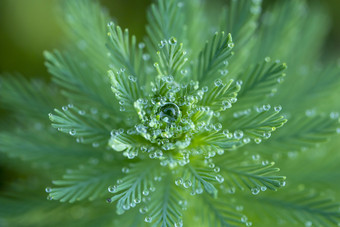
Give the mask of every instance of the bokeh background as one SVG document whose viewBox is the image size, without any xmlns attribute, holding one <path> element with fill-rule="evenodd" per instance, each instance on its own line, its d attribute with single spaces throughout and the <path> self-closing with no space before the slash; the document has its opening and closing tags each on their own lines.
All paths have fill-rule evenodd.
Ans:
<svg viewBox="0 0 340 227">
<path fill-rule="evenodd" d="M 43 50 L 49 50 L 61 47 L 63 42 L 63 34 L 58 22 L 58 14 L 56 9 L 58 4 L 61 0 L 0 0 L 0 72 L 19 72 L 30 77 L 47 77 L 48 75 L 43 63 L 44 61 L 42 54 Z M 122 27 L 128 27 L 132 33 L 141 38 L 144 34 L 144 29 L 146 21 L 145 10 L 153 0 L 99 0 L 103 5 L 108 8 L 111 16 L 115 18 Z M 319 0 L 327 9 L 332 22 L 326 48 L 333 54 L 340 51 L 340 0 Z M 273 0 L 263 0 L 266 7 L 276 1 Z M 209 0 L 212 4 L 220 0 Z"/>
<path fill-rule="evenodd" d="M 44 66 L 44 60 L 42 54 L 44 50 L 60 49 L 65 42 L 58 18 L 58 6 L 61 0 L 0 0 L 0 74 L 7 72 L 11 73 L 18 72 L 27 77 L 39 77 L 45 80 L 49 80 L 49 76 Z M 109 11 L 111 16 L 123 27 L 128 27 L 131 33 L 136 35 L 141 40 L 145 33 L 145 27 L 146 19 L 145 10 L 153 0 L 99 0 Z M 328 12 L 331 23 L 330 30 L 325 45 L 323 56 L 334 56 L 339 57 L 340 49 L 340 0 L 314 0 L 324 6 Z M 2 181 L 9 178 L 15 178 L 15 173 L 12 173 L 2 167 L 0 161 L 0 190 Z M 283 0 L 264 0 L 264 6 L 268 7 L 277 1 L 285 1 Z M 9 114 L 2 110 L 0 105 L 0 119 Z M 206 0 L 213 4 L 223 0 Z M 308 3 L 313 4 L 313 0 Z"/>
</svg>

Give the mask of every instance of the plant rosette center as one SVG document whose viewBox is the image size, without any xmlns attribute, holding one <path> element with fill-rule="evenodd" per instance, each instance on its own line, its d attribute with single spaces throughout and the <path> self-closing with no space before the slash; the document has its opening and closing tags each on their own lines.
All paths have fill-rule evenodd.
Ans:
<svg viewBox="0 0 340 227">
<path fill-rule="evenodd" d="M 209 157 L 211 153 L 207 154 L 206 150 L 214 150 L 214 155 L 216 152 L 216 148 L 201 150 L 199 141 L 194 141 L 198 134 L 207 133 L 216 133 L 222 129 L 221 123 L 213 124 L 214 120 L 219 116 L 219 111 L 214 111 L 201 103 L 206 92 L 208 92 L 208 87 L 199 88 L 198 82 L 192 81 L 188 83 L 176 83 L 171 75 L 157 78 L 155 83 L 151 83 L 152 93 L 148 98 L 140 98 L 133 104 L 138 116 L 139 121 L 134 127 L 127 130 L 113 130 L 111 134 L 110 146 L 117 151 L 123 151 L 123 155 L 131 159 L 136 157 L 145 158 L 147 156 L 152 159 L 156 158 L 160 159 L 162 165 L 184 165 L 188 163 L 190 155 L 198 155 L 203 154 Z M 220 109 L 223 110 L 230 108 L 232 102 L 224 100 L 224 104 L 228 107 Z M 215 84 L 215 87 L 223 86 L 222 82 Z"/>
</svg>

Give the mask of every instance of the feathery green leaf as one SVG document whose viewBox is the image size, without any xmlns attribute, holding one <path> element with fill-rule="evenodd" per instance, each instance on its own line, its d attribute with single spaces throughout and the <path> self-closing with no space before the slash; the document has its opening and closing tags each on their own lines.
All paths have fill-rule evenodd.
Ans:
<svg viewBox="0 0 340 227">
<path fill-rule="evenodd" d="M 117 185 L 109 186 L 109 191 L 116 194 L 107 201 L 112 202 L 118 200 L 116 207 L 118 208 L 116 210 L 117 214 L 122 214 L 131 207 L 133 207 L 140 203 L 143 197 L 147 196 L 154 191 L 154 181 L 155 169 L 157 162 L 146 162 L 140 162 L 135 164 L 131 164 L 131 167 L 126 170 L 127 175 L 121 179 L 117 181 Z"/>
<path fill-rule="evenodd" d="M 198 102 L 198 105 L 200 105 L 208 107 L 212 110 L 214 111 L 218 111 L 225 110 L 231 108 L 232 104 L 236 102 L 236 97 L 241 87 L 239 83 L 236 83 L 232 80 L 228 81 L 227 83 L 223 84 L 223 82 L 218 80 L 219 81 L 215 81 L 215 86 L 212 88 L 205 87 L 209 90 L 204 95 L 202 100 Z"/>
<path fill-rule="evenodd" d="M 146 28 L 148 35 L 146 42 L 151 56 L 158 50 L 159 44 L 162 45 L 160 41 L 167 42 L 171 37 L 175 37 L 181 42 L 183 41 L 184 33 L 183 23 L 184 21 L 184 15 L 182 12 L 182 8 L 177 5 L 181 2 L 174 0 L 169 1 L 167 0 L 158 0 L 156 4 L 152 4 L 147 14 L 148 24 Z"/>
<path fill-rule="evenodd" d="M 238 78 L 242 83 L 241 89 L 238 94 L 238 101 L 234 109 L 239 109 L 245 108 L 254 103 L 261 104 L 267 98 L 272 95 L 277 91 L 278 85 L 282 82 L 285 75 L 283 72 L 287 67 L 285 63 L 282 64 L 278 61 L 271 63 L 270 58 L 266 58 L 265 61 L 256 65 L 248 67 L 245 71 L 239 74 L 237 80 Z"/>
<path fill-rule="evenodd" d="M 275 168 L 273 167 L 275 163 L 266 161 L 259 162 L 257 155 L 252 156 L 253 160 L 247 160 L 246 155 L 234 154 L 237 152 L 229 152 L 223 156 L 215 160 L 216 167 L 220 170 L 222 175 L 224 178 L 229 190 L 232 192 L 237 188 L 244 190 L 244 186 L 250 190 L 253 194 L 257 194 L 261 191 L 268 189 L 276 191 L 276 189 L 285 185 L 285 176 L 278 176 L 279 168 Z"/>
<path fill-rule="evenodd" d="M 217 31 L 214 36 L 210 40 L 206 42 L 204 49 L 200 53 L 197 62 L 195 63 L 195 67 L 193 71 L 193 77 L 201 83 L 204 84 L 209 80 L 211 81 L 220 77 L 222 77 L 229 72 L 225 68 L 227 64 L 227 60 L 231 57 L 233 53 L 231 51 L 234 46 L 232 39 L 231 34 L 226 35 L 224 32 L 218 33 Z"/>
<path fill-rule="evenodd" d="M 62 132 L 76 137 L 78 142 L 85 143 L 89 143 L 96 147 L 100 145 L 106 144 L 110 136 L 110 122 L 116 122 L 109 118 L 105 119 L 95 112 L 96 113 L 88 113 L 84 110 L 79 109 L 73 105 L 63 106 L 62 111 L 55 109 L 55 114 L 49 114 L 50 119 L 52 122 L 52 126 Z"/>
<path fill-rule="evenodd" d="M 117 178 L 120 174 L 121 170 L 120 166 L 116 165 L 114 169 L 108 169 L 107 167 L 112 165 L 112 163 L 97 163 L 85 166 L 81 166 L 79 169 L 73 170 L 68 170 L 61 180 L 53 180 L 54 187 L 46 189 L 51 199 L 58 200 L 62 202 L 67 202 L 74 203 L 72 202 L 88 199 L 92 201 L 98 198 L 103 198 L 104 196 L 108 196 L 108 187 L 113 180 Z"/>
<path fill-rule="evenodd" d="M 151 194 L 150 200 L 147 204 L 147 211 L 148 209 L 147 215 L 145 219 L 146 222 L 151 222 L 153 227 L 159 226 L 163 227 L 167 227 L 179 225 L 183 224 L 182 221 L 182 208 L 180 202 L 182 198 L 176 189 L 173 181 L 172 180 L 171 176 L 166 175 L 161 177 L 163 179 L 159 188 L 160 192 Z"/>
<path fill-rule="evenodd" d="M 243 111 L 235 112 L 234 113 L 232 118 L 230 115 L 229 119 L 225 119 L 225 124 L 228 125 L 228 131 L 224 132 L 235 131 L 233 137 L 244 137 L 246 141 L 253 138 L 256 143 L 260 143 L 264 139 L 269 139 L 272 132 L 279 128 L 283 126 L 287 121 L 280 113 L 281 109 L 281 106 L 277 106 L 273 108 L 268 104 L 261 107 L 255 107 L 256 111 L 249 109 Z M 238 136 L 234 135 L 239 134 Z"/>
</svg>

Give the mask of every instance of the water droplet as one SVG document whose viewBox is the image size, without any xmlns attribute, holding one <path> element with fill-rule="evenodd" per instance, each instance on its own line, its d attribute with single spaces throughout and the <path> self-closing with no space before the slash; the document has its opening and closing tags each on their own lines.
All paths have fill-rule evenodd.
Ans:
<svg viewBox="0 0 340 227">
<path fill-rule="evenodd" d="M 76 142 L 79 143 L 83 143 L 84 141 L 83 137 L 78 137 L 77 139 L 76 137 Z"/>
<path fill-rule="evenodd" d="M 246 222 L 246 226 L 252 226 L 252 222 Z"/>
<path fill-rule="evenodd" d="M 337 112 L 331 112 L 330 114 L 330 118 L 333 119 L 338 119 L 339 117 L 339 113 Z"/>
<path fill-rule="evenodd" d="M 220 175 L 216 175 L 215 177 L 216 179 L 219 183 L 223 183 L 224 181 L 224 177 Z"/>
<path fill-rule="evenodd" d="M 213 171 L 217 173 L 220 172 L 220 167 L 216 167 L 213 169 L 215 170 Z"/>
<path fill-rule="evenodd" d="M 69 133 L 71 136 L 75 136 L 76 134 L 76 130 L 75 129 L 71 129 L 69 132 Z"/>
<path fill-rule="evenodd" d="M 163 48 L 166 44 L 166 41 L 162 40 L 158 45 L 159 48 Z"/>
<path fill-rule="evenodd" d="M 175 184 L 178 186 L 182 184 L 183 183 L 183 179 L 182 178 L 178 178 L 175 180 Z"/>
<path fill-rule="evenodd" d="M 268 160 L 264 160 L 263 162 L 262 160 L 262 165 L 265 166 L 269 164 L 269 161 Z"/>
<path fill-rule="evenodd" d="M 283 187 L 287 184 L 285 183 L 287 182 L 283 181 L 281 183 L 280 181 L 280 186 Z"/>
<path fill-rule="evenodd" d="M 216 123 L 213 127 L 215 131 L 218 131 L 222 129 L 222 124 L 220 123 Z"/>
<path fill-rule="evenodd" d="M 271 58 L 270 57 L 266 57 L 265 60 L 265 62 L 270 62 L 271 60 Z"/>
<path fill-rule="evenodd" d="M 176 104 L 172 103 L 166 103 L 160 107 L 158 111 L 160 116 L 162 120 L 168 123 L 176 121 L 178 117 L 179 117 L 181 113 L 179 108 Z"/>
<path fill-rule="evenodd" d="M 340 133 L 340 128 L 337 128 L 336 131 L 339 135 Z"/>
<path fill-rule="evenodd" d="M 144 221 L 148 223 L 151 223 L 152 221 L 152 217 L 148 217 L 150 216 L 146 217 L 145 217 Z"/>
<path fill-rule="evenodd" d="M 183 221 L 181 219 L 177 221 L 174 225 L 174 227 L 183 227 Z"/>
<path fill-rule="evenodd" d="M 111 186 L 110 187 L 109 185 L 108 190 L 110 193 L 115 193 L 117 190 L 117 186 L 115 185 Z"/>
<path fill-rule="evenodd" d="M 229 43 L 228 46 L 229 48 L 233 48 L 234 47 L 234 43 Z"/>
<path fill-rule="evenodd" d="M 244 207 L 240 205 L 238 206 L 236 206 L 236 210 L 239 211 L 243 211 Z"/>
<path fill-rule="evenodd" d="M 67 111 L 68 109 L 68 107 L 67 106 L 63 106 L 62 109 L 63 111 Z"/>
<path fill-rule="evenodd" d="M 227 193 L 231 194 L 235 194 L 236 190 L 236 188 L 234 187 L 230 187 L 232 188 L 227 189 Z"/>
<path fill-rule="evenodd" d="M 279 77 L 277 80 L 278 83 L 282 83 L 284 80 L 284 78 L 283 77 Z"/>
<path fill-rule="evenodd" d="M 243 131 L 240 130 L 236 130 L 234 133 L 234 137 L 237 139 L 241 139 L 242 138 L 244 134 L 243 135 Z"/>
<path fill-rule="evenodd" d="M 267 105 L 263 105 L 263 110 L 265 111 L 269 111 L 271 107 L 269 104 L 265 104 Z"/>
<path fill-rule="evenodd" d="M 50 187 L 46 187 L 45 190 L 46 193 L 48 193 L 52 192 L 52 188 Z"/>
<path fill-rule="evenodd" d="M 280 112 L 282 109 L 283 108 L 279 105 L 280 106 L 275 106 L 274 109 L 276 112 Z"/>
<path fill-rule="evenodd" d="M 148 54 L 143 54 L 142 57 L 144 61 L 148 61 L 150 59 L 150 55 Z"/>
<path fill-rule="evenodd" d="M 255 161 L 260 159 L 260 155 L 258 154 L 254 155 L 252 155 L 252 159 L 255 160 Z"/>
<path fill-rule="evenodd" d="M 223 83 L 221 79 L 218 79 L 214 81 L 215 86 L 217 86 L 218 87 L 222 85 Z"/>
<path fill-rule="evenodd" d="M 92 145 L 92 147 L 96 148 L 100 146 L 100 144 L 96 142 L 93 142 Z"/>
<path fill-rule="evenodd" d="M 170 45 L 174 45 L 177 44 L 177 39 L 173 37 L 168 40 L 168 41 Z"/>
<path fill-rule="evenodd" d="M 261 189 L 261 191 L 266 191 L 267 189 L 267 187 L 266 186 L 262 186 Z"/>
<path fill-rule="evenodd" d="M 230 99 L 231 103 L 236 103 L 237 102 L 237 98 L 235 97 L 234 97 Z"/>
<path fill-rule="evenodd" d="M 252 14 L 257 15 L 261 13 L 261 7 L 259 6 L 252 6 L 250 9 L 250 11 Z"/>
<path fill-rule="evenodd" d="M 270 139 L 271 133 L 272 132 L 265 132 L 267 133 L 263 133 L 264 138 L 268 139 L 269 137 Z"/>
<path fill-rule="evenodd" d="M 52 200 L 54 198 L 52 196 L 48 195 L 47 198 L 47 200 Z"/>
<path fill-rule="evenodd" d="M 188 72 L 188 70 L 182 69 L 181 72 L 182 75 L 186 75 Z"/>
<path fill-rule="evenodd" d="M 236 81 L 236 85 L 241 86 L 243 83 L 243 81 L 239 80 L 240 81 Z"/>
<path fill-rule="evenodd" d="M 130 209 L 130 205 L 129 204 L 125 204 L 121 207 L 125 210 L 129 210 Z"/>
<path fill-rule="evenodd" d="M 135 82 L 137 81 L 137 78 L 131 75 L 129 75 L 128 78 L 130 81 Z"/>
<path fill-rule="evenodd" d="M 197 194 L 202 194 L 203 193 L 203 189 L 201 188 L 197 188 L 196 191 Z"/>
<path fill-rule="evenodd" d="M 262 139 L 260 138 L 255 138 L 254 141 L 256 144 L 260 144 L 262 141 Z"/>
<path fill-rule="evenodd" d="M 306 223 L 305 221 L 305 226 L 307 227 L 311 227 L 312 226 L 312 222 L 311 221 L 307 221 Z"/>
<path fill-rule="evenodd" d="M 243 141 L 246 145 L 247 144 L 251 141 L 249 137 L 247 137 L 243 139 Z"/>
<path fill-rule="evenodd" d="M 142 42 L 138 44 L 138 46 L 140 49 L 144 49 L 145 48 L 145 44 Z"/>
<path fill-rule="evenodd" d="M 142 193 L 144 196 L 148 196 L 149 194 L 149 190 L 145 189 L 145 191 L 144 189 Z"/>
<path fill-rule="evenodd" d="M 225 70 L 220 70 L 220 74 L 223 76 L 227 75 L 229 72 L 226 68 Z"/>
<path fill-rule="evenodd" d="M 182 2 L 178 2 L 177 5 L 180 9 L 181 8 L 184 6 L 184 3 Z"/>
<path fill-rule="evenodd" d="M 127 167 L 123 167 L 122 170 L 122 172 L 126 174 L 127 173 L 129 173 L 130 169 Z"/>
<path fill-rule="evenodd" d="M 244 214 L 241 218 L 241 222 L 245 223 L 248 219 Z"/>
<path fill-rule="evenodd" d="M 183 187 L 188 188 L 192 185 L 192 182 L 190 180 L 186 180 L 185 182 L 184 180 Z"/>
<path fill-rule="evenodd" d="M 156 189 L 156 187 L 153 187 L 153 186 L 148 189 L 152 192 L 154 192 Z"/>
<path fill-rule="evenodd" d="M 141 207 L 139 210 L 139 211 L 141 214 L 145 214 L 148 210 L 148 208 L 144 206 L 145 207 Z"/>
<path fill-rule="evenodd" d="M 252 194 L 255 195 L 259 194 L 260 190 L 257 188 L 252 188 L 251 191 Z"/>
</svg>

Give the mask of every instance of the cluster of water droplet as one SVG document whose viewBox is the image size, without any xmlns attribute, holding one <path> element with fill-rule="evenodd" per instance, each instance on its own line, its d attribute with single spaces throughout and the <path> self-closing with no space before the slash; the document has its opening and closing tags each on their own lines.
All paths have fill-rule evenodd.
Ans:
<svg viewBox="0 0 340 227">
<path fill-rule="evenodd" d="M 200 155 L 203 151 L 190 146 L 195 134 L 203 132 L 219 132 L 223 126 L 219 123 L 214 123 L 213 119 L 220 116 L 220 112 L 229 108 L 238 100 L 235 98 L 231 98 L 222 102 L 220 111 L 212 111 L 208 106 L 200 105 L 200 103 L 209 89 L 206 85 L 200 89 L 198 81 L 181 82 L 177 82 L 172 75 L 159 75 L 151 85 L 151 93 L 148 97 L 138 99 L 134 104 L 135 109 L 139 117 L 139 123 L 125 132 L 123 129 L 116 130 L 112 131 L 111 136 L 110 144 L 113 149 L 117 151 L 124 151 L 123 154 L 129 158 L 134 158 L 141 154 L 146 154 L 151 158 L 157 158 L 161 159 L 161 165 L 184 165 L 188 163 L 190 154 L 195 155 Z M 135 135 L 143 137 L 148 142 L 138 147 L 135 147 L 118 139 L 125 135 Z M 212 147 L 208 154 L 208 158 L 214 156 L 216 153 L 223 154 L 223 150 Z M 214 83 L 215 87 L 224 86 L 223 82 L 218 78 Z M 171 38 L 168 45 L 176 45 L 176 40 Z M 160 44 L 160 48 L 165 45 L 163 40 Z M 242 82 L 238 82 L 235 86 L 240 86 Z M 235 132 L 235 138 L 239 138 L 237 132 Z M 183 72 L 182 75 L 188 72 Z"/>
<path fill-rule="evenodd" d="M 203 124 L 201 123 L 198 127 L 198 122 L 192 119 L 195 113 L 204 108 L 194 105 L 203 98 L 204 90 L 200 90 L 197 82 L 192 81 L 187 84 L 179 84 L 175 82 L 172 76 L 166 76 L 161 78 L 152 85 L 152 94 L 149 98 L 139 99 L 135 102 L 135 108 L 141 122 L 125 133 L 132 135 L 139 135 L 149 142 L 150 146 L 141 146 L 138 150 L 148 153 L 150 158 L 160 158 L 163 160 L 162 164 L 166 165 L 179 158 L 181 159 L 181 164 L 185 164 L 188 160 L 186 155 L 170 152 L 175 150 L 177 151 L 182 150 L 190 145 L 192 136 Z M 134 158 L 137 154 L 137 150 L 130 149 L 128 156 Z M 116 130 L 111 136 L 119 136 L 123 131 Z M 165 152 L 171 153 L 173 158 L 167 159 L 166 157 Z M 117 151 L 117 144 L 112 143 L 113 147 Z M 131 155 L 131 150 L 135 153 Z"/>
</svg>

